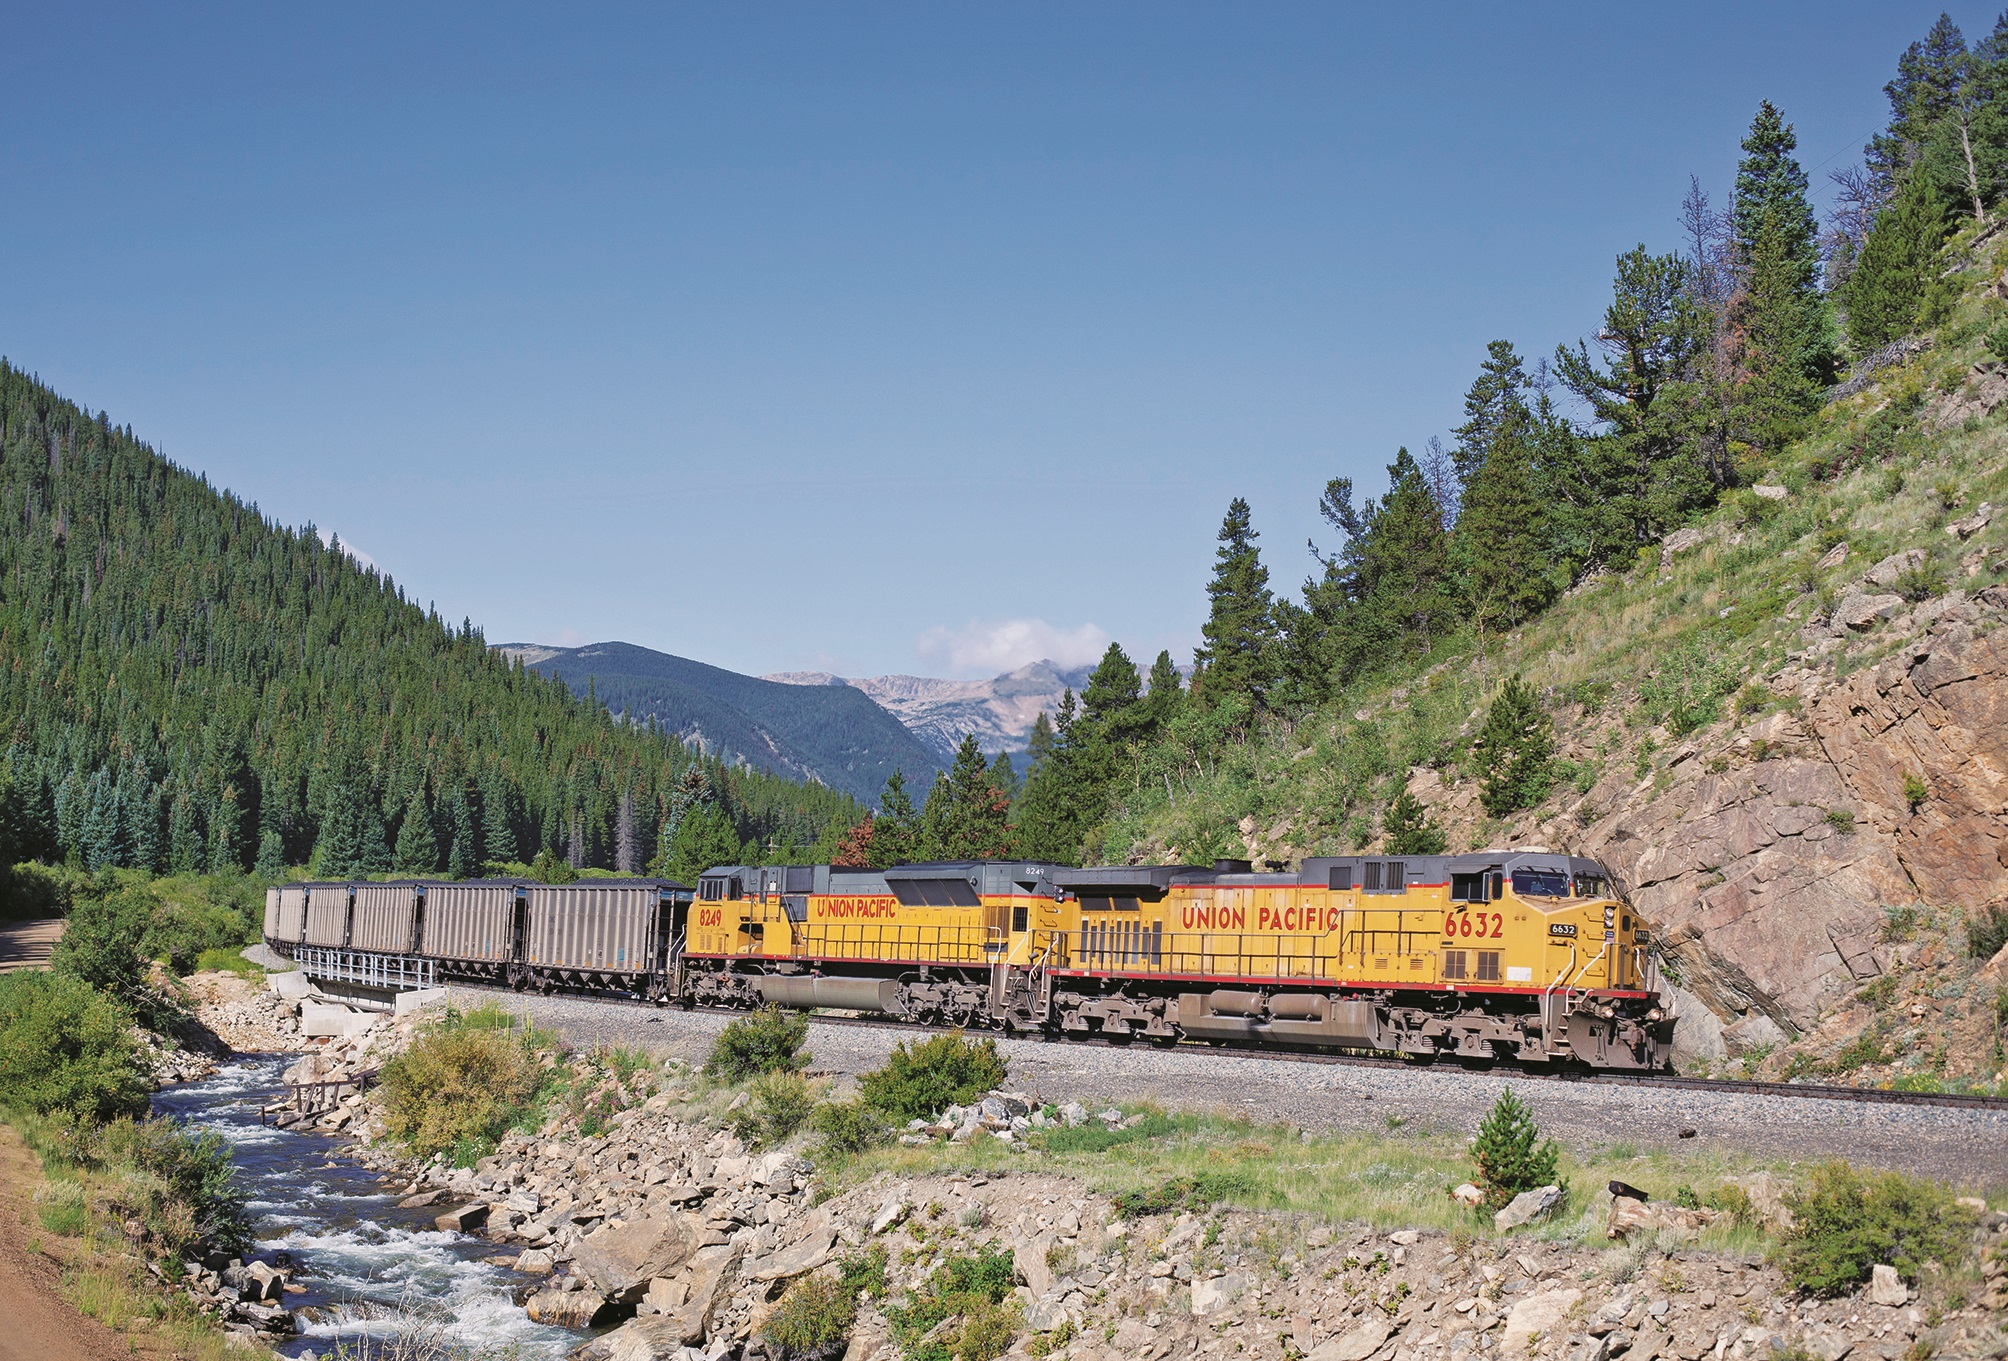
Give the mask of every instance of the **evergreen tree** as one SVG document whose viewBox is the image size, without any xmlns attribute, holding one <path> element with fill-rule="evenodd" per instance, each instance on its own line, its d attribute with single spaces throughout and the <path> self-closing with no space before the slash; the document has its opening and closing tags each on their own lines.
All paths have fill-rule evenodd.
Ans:
<svg viewBox="0 0 2008 1361">
<path fill-rule="evenodd" d="M 1560 587 L 1551 574 L 1553 559 L 1548 530 L 1549 501 L 1537 488 L 1530 444 L 1532 416 L 1521 406 L 1499 425 L 1491 436 L 1484 461 L 1471 482 L 1455 534 L 1473 620 L 1482 632 L 1511 631 L 1553 601 Z"/>
<path fill-rule="evenodd" d="M 1942 203 L 1928 180 L 1911 180 L 1893 203 L 1875 218 L 1851 271 L 1843 294 L 1849 338 L 1857 353 L 1866 355 L 1915 330 L 1937 252 L 1945 237 L 1946 223 Z"/>
<path fill-rule="evenodd" d="M 170 807 L 169 824 L 169 872 L 179 875 L 198 874 L 208 871 L 207 852 L 195 800 L 189 791 L 177 790 Z"/>
<path fill-rule="evenodd" d="M 945 860 L 1004 859 L 1012 856 L 1015 840 L 1008 822 L 1010 803 L 1007 794 L 997 784 L 972 733 L 961 742 L 950 771 L 938 780 L 923 820 L 932 819 L 933 856 Z"/>
<path fill-rule="evenodd" d="M 481 858 L 486 862 L 498 864 L 519 860 L 521 852 L 516 833 L 517 818 L 511 787 L 496 767 L 491 766 L 484 772 L 482 788 L 482 837 Z"/>
<path fill-rule="evenodd" d="M 285 857 L 281 837 L 276 829 L 268 829 L 261 834 L 255 870 L 260 877 L 270 880 L 282 878 L 286 869 Z"/>
<path fill-rule="evenodd" d="M 320 831 L 312 856 L 312 870 L 316 877 L 327 879 L 348 879 L 363 873 L 363 818 L 354 792 L 345 782 L 335 782 L 329 790 L 320 818 Z"/>
<path fill-rule="evenodd" d="M 450 831 L 449 847 L 446 859 L 446 873 L 449 878 L 462 880 L 479 872 L 480 840 L 476 828 L 473 789 L 469 788 L 454 792 L 448 807 L 446 821 Z"/>
<path fill-rule="evenodd" d="M 1755 254 L 1760 236 L 1768 231 L 1775 237 L 1774 251 L 1809 289 L 1815 284 L 1819 265 L 1817 220 L 1807 197 L 1808 178 L 1795 157 L 1796 134 L 1769 100 L 1763 100 L 1741 145 L 1744 154 L 1736 174 L 1736 191 L 1731 216 L 1735 246 L 1745 260 Z"/>
<path fill-rule="evenodd" d="M 136 783 L 140 786 L 126 806 L 128 820 L 126 864 L 130 867 L 156 873 L 164 862 L 161 834 L 161 814 L 158 787 L 145 784 L 142 775 Z"/>
<path fill-rule="evenodd" d="M 431 814 L 423 789 L 415 789 L 405 808 L 395 845 L 393 869 L 400 875 L 411 877 L 430 877 L 439 870 L 439 850 L 432 824 Z"/>
<path fill-rule="evenodd" d="M 924 858 L 918 853 L 919 823 L 902 771 L 895 769 L 889 777 L 880 798 L 880 805 L 873 823 L 871 850 L 873 868 L 886 868 Z"/>
<path fill-rule="evenodd" d="M 1000 750 L 989 765 L 989 776 L 991 784 L 1004 795 L 1007 807 L 1015 800 L 1020 788 L 1020 782 L 1008 752 Z"/>
<path fill-rule="evenodd" d="M 1503 430 L 1525 419 L 1526 406 L 1523 395 L 1527 383 L 1523 363 L 1509 340 L 1490 341 L 1479 377 L 1470 385 L 1464 399 L 1465 421 L 1453 432 L 1456 438 L 1452 459 L 1461 490 L 1469 488 L 1483 467 Z"/>
<path fill-rule="evenodd" d="M 1651 256 L 1641 244 L 1618 258 L 1612 299 L 1597 337 L 1605 362 L 1592 360 L 1585 344 L 1558 347 L 1553 363 L 1560 382 L 1589 407 L 1599 428 L 1576 452 L 1574 464 L 1552 480 L 1557 484 L 1569 483 L 1578 502 L 1598 504 L 1631 545 L 1651 544 L 1693 510 L 1710 503 L 1717 480 L 1703 460 L 1696 435 L 1711 417 L 1695 370 L 1711 349 L 1712 322 L 1688 289 L 1689 267 L 1679 255 Z M 1600 555 L 1611 553 L 1608 535 L 1598 534 Z"/>
<path fill-rule="evenodd" d="M 708 803 L 691 810 L 680 822 L 668 860 L 668 878 L 692 886 L 704 872 L 715 867 L 739 863 L 744 847 L 728 814 L 714 805 Z"/>
<path fill-rule="evenodd" d="M 1051 718 L 1045 711 L 1040 710 L 1027 741 L 1027 763 L 1025 776 L 1028 783 L 1042 769 L 1052 753 L 1056 738 Z M 1019 792 L 1023 794 L 1023 786 Z"/>
<path fill-rule="evenodd" d="M 1884 183 L 1886 196 L 1923 156 L 1935 131 L 1954 108 L 1967 74 L 1968 51 L 1963 35 L 1947 14 L 1942 13 L 1925 39 L 1911 44 L 1898 63 L 1897 75 L 1884 88 L 1892 113 L 1890 124 L 1872 139 L 1865 151 L 1870 172 Z"/>
<path fill-rule="evenodd" d="M 1422 856 L 1442 854 L 1447 848 L 1448 840 L 1442 829 L 1429 820 L 1423 806 L 1404 788 L 1390 804 L 1386 811 L 1384 853 L 1393 856 Z"/>
<path fill-rule="evenodd" d="M 1076 793 L 1077 705 L 1071 688 L 1063 693 L 1047 751 L 1029 769 L 1024 789 L 1013 812 L 1020 853 L 1030 858 L 1071 864 L 1080 854 L 1084 822 Z"/>
<path fill-rule="evenodd" d="M 1473 1156 L 1485 1206 L 1497 1209 L 1522 1192 L 1561 1183 L 1557 1170 L 1559 1148 L 1552 1140 L 1543 1144 L 1530 1108 L 1510 1090 L 1503 1092 L 1488 1115 L 1482 1120 L 1473 1144 Z"/>
<path fill-rule="evenodd" d="M 1203 645 L 1194 658 L 1204 677 L 1204 700 L 1213 707 L 1243 703 L 1251 714 L 1261 714 L 1279 671 L 1278 641 L 1267 569 L 1261 563 L 1247 500 L 1237 497 L 1232 501 L 1219 532 L 1214 575 L 1208 587 L 1211 614 L 1202 628 Z"/>
<path fill-rule="evenodd" d="M 1161 650 L 1151 667 L 1145 704 L 1146 718 L 1152 736 L 1160 735 L 1172 720 L 1183 697 L 1183 682 L 1168 650 Z M 1048 724 L 1047 731 L 1050 740 L 1051 729 Z M 1043 713 L 1039 716 L 1042 722 L 1045 717 Z"/>
<path fill-rule="evenodd" d="M 1517 675 L 1508 678 L 1493 701 L 1474 746 L 1481 770 L 1480 797 L 1486 811 L 1497 818 L 1539 803 L 1553 783 L 1552 766 L 1555 747 L 1552 724 L 1535 693 Z"/>
</svg>

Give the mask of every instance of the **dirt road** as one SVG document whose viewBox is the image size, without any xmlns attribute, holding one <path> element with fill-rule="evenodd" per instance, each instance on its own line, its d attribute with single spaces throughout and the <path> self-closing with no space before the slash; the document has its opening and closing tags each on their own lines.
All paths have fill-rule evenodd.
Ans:
<svg viewBox="0 0 2008 1361">
<path fill-rule="evenodd" d="M 0 1224 L 6 1231 L 0 1233 L 0 1301 L 5 1301 L 5 1326 L 0 1328 L 0 1361 L 129 1361 L 133 1354 L 124 1339 L 94 1320 L 84 1318 L 57 1297 L 58 1265 L 26 1247 L 40 1232 L 31 1191 L 40 1181 L 40 1168 L 14 1131 L 0 1125 Z"/>
<path fill-rule="evenodd" d="M 33 968 L 46 966 L 55 943 L 62 935 L 66 922 L 61 918 L 0 924 L 0 972 L 21 968 Z"/>
</svg>

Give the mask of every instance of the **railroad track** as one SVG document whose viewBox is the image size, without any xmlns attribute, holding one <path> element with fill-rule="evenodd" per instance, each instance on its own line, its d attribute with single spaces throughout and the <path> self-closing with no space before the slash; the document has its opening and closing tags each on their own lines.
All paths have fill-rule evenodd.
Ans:
<svg viewBox="0 0 2008 1361">
<path fill-rule="evenodd" d="M 1504 1071 L 1519 1079 L 1593 1087 L 1651 1087 L 1705 1091 L 1711 1093 L 1838 1101 L 1864 1104 L 2008 1111 L 2008 1097 L 1955 1093 L 1912 1092 L 1822 1084 L 1698 1078 L 1671 1074 L 1574 1072 L 1543 1072 L 1529 1068 L 1487 1068 L 1473 1071 Z M 1145 1040 L 1122 1041 L 1100 1036 L 1056 1037 L 1034 1032 L 1014 1032 L 1007 1038 L 1106 1048 L 1150 1047 L 1239 1056 L 1269 1061 L 1402 1070 L 1433 1067 L 1397 1058 L 1310 1051 L 1294 1051 L 1190 1041 L 1164 1046 Z M 948 1027 L 886 1018 L 809 1013 L 814 1024 L 927 1033 L 936 1033 Z M 655 1004 L 614 994 L 565 992 L 566 998 L 657 1011 Z M 681 1007 L 675 1009 L 728 1017 L 746 1014 L 733 1008 Z M 484 984 L 454 984 L 504 997 L 522 996 L 513 990 Z"/>
</svg>

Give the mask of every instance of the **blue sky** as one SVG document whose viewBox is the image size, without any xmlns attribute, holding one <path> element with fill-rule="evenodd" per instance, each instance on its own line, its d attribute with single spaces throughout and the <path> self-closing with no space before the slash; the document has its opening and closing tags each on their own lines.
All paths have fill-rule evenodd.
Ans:
<svg viewBox="0 0 2008 1361">
<path fill-rule="evenodd" d="M 1323 482 L 1344 474 L 1377 491 L 1394 448 L 1446 433 L 1489 339 L 1507 336 L 1533 355 L 1594 329 L 1617 253 L 1639 241 L 1670 250 L 1689 173 L 1722 199 L 1758 99 L 1782 106 L 1818 186 L 1881 124 L 1895 58 L 1938 14 L 1935 5 L 1416 6 L 1131 4 L 308 7 L 15 7 L 0 100 L 1 353 L 286 522 L 330 529 L 452 619 L 471 615 L 493 641 L 624 639 L 737 669 L 985 675 L 1043 654 L 1078 663 L 1112 637 L 1144 656 L 1197 643 L 1215 531 L 1230 497 L 1248 496 L 1278 585 L 1301 583 Z M 1961 6 L 1952 15 L 1976 41 L 1995 11 Z"/>
</svg>

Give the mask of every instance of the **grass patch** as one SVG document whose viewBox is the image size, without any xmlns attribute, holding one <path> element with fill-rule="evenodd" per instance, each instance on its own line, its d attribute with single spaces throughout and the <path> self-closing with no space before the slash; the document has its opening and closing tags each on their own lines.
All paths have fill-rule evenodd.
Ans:
<svg viewBox="0 0 2008 1361">
<path fill-rule="evenodd" d="M 268 972 L 264 967 L 244 957 L 240 949 L 210 947 L 203 950 L 194 961 L 191 972 L 226 972 L 235 974 L 253 982 L 262 982 Z"/>
<path fill-rule="evenodd" d="M 906 1361 L 991 1361 L 1008 1349 L 1019 1325 L 1018 1310 L 1003 1304 L 1013 1285 L 1013 1253 L 1008 1249 L 975 1255 L 952 1257 L 942 1263 L 910 1296 L 906 1305 L 885 1307 L 884 1312 Z"/>
</svg>

